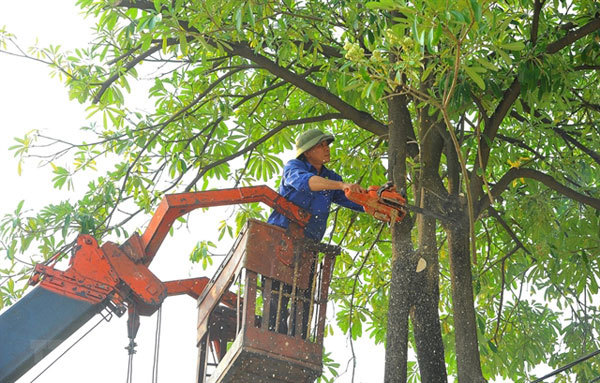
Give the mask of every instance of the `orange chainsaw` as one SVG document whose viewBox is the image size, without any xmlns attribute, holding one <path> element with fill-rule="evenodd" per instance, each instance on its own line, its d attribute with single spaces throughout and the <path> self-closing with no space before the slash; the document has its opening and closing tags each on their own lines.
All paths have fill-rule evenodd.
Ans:
<svg viewBox="0 0 600 383">
<path fill-rule="evenodd" d="M 366 193 L 354 192 L 346 188 L 345 194 L 348 199 L 363 206 L 365 210 L 365 212 L 384 222 L 400 222 L 405 216 L 407 212 L 407 202 L 405 197 L 396 191 L 394 186 L 387 184 L 381 187 L 375 186 L 370 186 Z"/>
<path fill-rule="evenodd" d="M 446 215 L 421 208 L 417 206 L 411 205 L 407 202 L 406 195 L 403 191 L 397 192 L 395 187 L 392 183 L 388 183 L 380 187 L 376 186 L 370 186 L 365 193 L 353 192 L 348 189 L 345 190 L 345 194 L 348 199 L 363 206 L 365 210 L 365 212 L 384 222 L 400 222 L 406 215 L 408 211 L 434 218 L 442 221 L 451 223 L 454 222 L 452 218 Z"/>
</svg>

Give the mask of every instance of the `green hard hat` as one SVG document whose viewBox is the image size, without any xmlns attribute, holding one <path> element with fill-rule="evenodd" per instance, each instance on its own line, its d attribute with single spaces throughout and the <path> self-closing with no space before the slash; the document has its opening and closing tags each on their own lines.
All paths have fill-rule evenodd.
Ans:
<svg viewBox="0 0 600 383">
<path fill-rule="evenodd" d="M 334 140 L 334 136 L 330 134 L 325 133 L 318 129 L 311 129 L 299 135 L 296 141 L 296 159 L 305 152 L 321 142 L 326 141 L 330 143 Z"/>
</svg>

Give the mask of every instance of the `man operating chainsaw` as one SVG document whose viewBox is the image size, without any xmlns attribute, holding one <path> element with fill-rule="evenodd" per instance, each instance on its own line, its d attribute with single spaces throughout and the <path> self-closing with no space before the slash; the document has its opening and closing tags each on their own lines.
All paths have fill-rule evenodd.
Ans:
<svg viewBox="0 0 600 383">
<path fill-rule="evenodd" d="M 296 158 L 291 160 L 285 165 L 279 191 L 284 197 L 310 212 L 312 216 L 305 229 L 305 236 L 320 243 L 325 232 L 331 204 L 334 203 L 361 212 L 365 211 L 362 206 L 347 199 L 344 193 L 345 189 L 362 193 L 367 192 L 360 185 L 343 182 L 342 177 L 324 166 L 330 159 L 330 145 L 334 140 L 334 136 L 323 132 L 318 129 L 312 129 L 301 134 L 296 141 Z M 288 219 L 278 212 L 274 211 L 268 219 L 268 223 L 286 228 L 290 225 Z"/>
<path fill-rule="evenodd" d="M 362 206 L 349 200 L 345 195 L 344 190 L 348 189 L 357 193 L 363 193 L 367 192 L 360 185 L 343 182 L 342 177 L 324 166 L 330 159 L 330 150 L 329 145 L 334 141 L 334 137 L 317 129 L 312 129 L 301 134 L 296 141 L 296 158 L 289 161 L 284 167 L 279 192 L 282 196 L 311 213 L 311 218 L 304 230 L 306 237 L 320 243 L 325 232 L 331 204 L 334 203 L 361 212 L 365 211 Z M 288 325 L 287 320 L 289 313 L 287 309 L 289 298 L 282 299 L 284 309 L 280 316 L 279 326 L 276 327 L 276 314 L 278 307 L 272 299 L 269 322 L 269 327 L 272 331 L 278 327 L 280 333 L 287 333 Z M 289 219 L 276 211 L 269 216 L 268 223 L 285 228 L 289 226 Z M 302 322 L 302 337 L 306 338 L 306 333 L 308 318 L 304 314 Z M 293 286 L 283 285 L 284 294 L 290 294 Z M 280 287 L 278 282 L 273 282 L 273 291 L 279 291 Z M 308 313 L 308 302 L 304 302 L 304 312 Z M 314 269 L 309 277 L 312 282 Z M 294 323 L 290 323 L 293 330 L 295 327 Z M 308 297 L 309 292 L 307 291 L 303 294 Z"/>
</svg>

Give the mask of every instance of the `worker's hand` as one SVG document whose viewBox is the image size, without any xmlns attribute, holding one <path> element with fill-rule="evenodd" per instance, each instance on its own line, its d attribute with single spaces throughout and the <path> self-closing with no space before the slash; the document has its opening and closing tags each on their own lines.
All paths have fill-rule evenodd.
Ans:
<svg viewBox="0 0 600 383">
<path fill-rule="evenodd" d="M 358 184 L 354 183 L 355 184 L 345 183 L 344 182 L 343 189 L 344 190 L 350 190 L 351 192 L 362 193 L 366 193 L 367 191 Z"/>
</svg>

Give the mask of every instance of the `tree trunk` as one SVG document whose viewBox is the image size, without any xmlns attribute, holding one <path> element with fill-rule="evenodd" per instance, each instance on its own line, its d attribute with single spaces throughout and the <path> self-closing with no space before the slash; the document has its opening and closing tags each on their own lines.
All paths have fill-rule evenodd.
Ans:
<svg viewBox="0 0 600 383">
<path fill-rule="evenodd" d="M 393 251 L 392 264 L 392 274 L 390 287 L 388 313 L 386 346 L 384 379 L 384 383 L 405 383 L 407 379 L 408 327 L 409 311 L 411 304 L 410 300 L 412 283 L 407 276 L 411 275 L 410 265 L 414 265 L 414 253 L 410 233 L 412 224 L 408 219 L 398 224 L 392 226 L 392 247 Z"/>
<path fill-rule="evenodd" d="M 469 227 L 465 204 L 460 202 L 461 207 L 456 215 L 461 218 L 458 223 L 446 227 L 448 242 L 454 317 L 456 355 L 457 359 L 458 379 L 459 383 L 485 382 L 481 369 L 477 335 L 477 328 L 472 285 L 472 281 L 469 239 Z"/>
<path fill-rule="evenodd" d="M 411 317 L 413 324 L 420 373 L 422 382 L 446 383 L 447 379 L 444 351 L 439 315 L 439 270 L 435 219 L 420 216 L 417 220 L 419 248 L 418 255 L 426 261 L 426 268 L 414 276 L 415 282 L 413 286 L 414 302 L 415 308 Z M 429 198 L 426 194 L 421 197 L 424 202 Z M 427 209 L 429 204 L 423 203 L 422 207 Z M 410 271 L 413 275 L 415 270 Z"/>
<path fill-rule="evenodd" d="M 420 373 L 422 382 L 446 383 L 447 379 L 444 350 L 439 317 L 439 266 L 436 233 L 436 219 L 422 215 L 417 215 L 418 243 L 418 255 L 424 259 L 426 263 L 425 269 L 416 273 L 413 289 L 414 299 L 414 309 L 411 316 L 415 338 Z M 418 190 L 416 197 L 417 204 L 425 210 L 436 211 L 439 204 L 439 196 L 447 194 L 439 177 L 439 167 L 443 144 L 443 140 L 435 126 L 435 121 L 429 117 L 428 113 L 421 112 L 419 118 L 419 135 L 421 145 Z"/>
<path fill-rule="evenodd" d="M 384 379 L 385 383 L 405 383 L 407 379 L 408 321 L 411 302 L 411 265 L 415 265 L 414 260 L 414 251 L 411 236 L 412 222 L 409 218 L 400 223 L 392 225 L 392 272 L 389 297 Z M 389 177 L 399 189 L 406 186 L 406 171 L 407 141 L 408 131 L 412 129 L 410 114 L 406 106 L 406 98 L 402 96 L 395 96 L 388 99 L 389 137 Z"/>
</svg>

